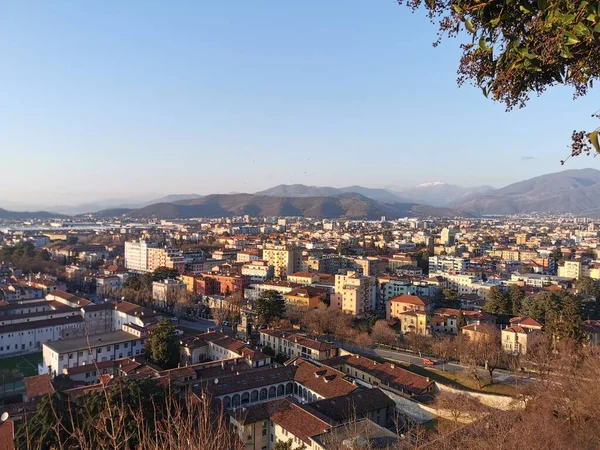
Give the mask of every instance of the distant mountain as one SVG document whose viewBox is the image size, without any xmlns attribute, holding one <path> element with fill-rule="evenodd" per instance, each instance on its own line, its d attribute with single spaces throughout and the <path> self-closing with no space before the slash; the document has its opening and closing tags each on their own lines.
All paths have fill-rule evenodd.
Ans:
<svg viewBox="0 0 600 450">
<path fill-rule="evenodd" d="M 27 212 L 15 211 L 11 211 L 4 209 L 0 208 L 0 219 L 9 220 L 16 220 L 41 219 L 62 218 L 66 218 L 67 216 L 59 214 L 46 211 Z"/>
<path fill-rule="evenodd" d="M 184 200 L 196 199 L 202 197 L 202 195 L 196 194 L 173 194 L 141 203 L 133 207 L 141 207 L 150 205 L 158 203 L 171 203 Z"/>
<path fill-rule="evenodd" d="M 408 199 L 413 202 L 427 204 L 437 206 L 451 207 L 480 196 L 492 193 L 495 189 L 490 186 L 465 187 L 441 182 L 430 182 L 421 184 L 415 187 L 393 193 Z"/>
<path fill-rule="evenodd" d="M 255 195 L 260 195 L 280 197 L 328 197 L 346 193 L 356 193 L 371 199 L 388 203 L 403 202 L 408 201 L 401 196 L 384 189 L 368 188 L 355 185 L 341 188 L 312 186 L 300 184 L 288 185 L 283 184 L 255 193 Z"/>
<path fill-rule="evenodd" d="M 160 218 L 165 219 L 203 217 L 209 218 L 248 215 L 256 217 L 275 216 L 298 216 L 318 218 L 342 218 L 375 220 L 383 216 L 389 219 L 410 216 L 453 216 L 462 215 L 458 211 L 447 208 L 441 208 L 409 203 L 398 203 L 390 204 L 377 201 L 356 193 L 350 193 L 324 197 L 283 197 L 247 194 L 221 195 L 210 195 L 195 199 L 179 201 L 174 203 L 159 203 L 136 209 L 125 210 L 121 209 L 100 211 L 95 215 L 101 217 L 114 217 L 124 215 L 133 218 Z"/>
<path fill-rule="evenodd" d="M 512 184 L 481 197 L 463 202 L 457 205 L 458 209 L 470 212 L 479 215 L 489 215 L 496 214 L 501 215 L 537 213 L 542 214 L 561 214 L 570 213 L 576 215 L 582 215 L 600 217 L 600 171 L 593 169 L 582 169 L 580 170 L 569 170 L 540 176 L 527 180 Z"/>
</svg>

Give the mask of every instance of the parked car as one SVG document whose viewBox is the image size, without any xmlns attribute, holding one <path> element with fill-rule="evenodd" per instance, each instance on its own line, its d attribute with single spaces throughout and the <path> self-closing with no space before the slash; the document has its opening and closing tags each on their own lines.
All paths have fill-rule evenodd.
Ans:
<svg viewBox="0 0 600 450">
<path fill-rule="evenodd" d="M 437 360 L 428 358 L 424 358 L 423 360 L 423 364 L 432 366 L 443 363 L 442 362 L 442 361 Z"/>
</svg>

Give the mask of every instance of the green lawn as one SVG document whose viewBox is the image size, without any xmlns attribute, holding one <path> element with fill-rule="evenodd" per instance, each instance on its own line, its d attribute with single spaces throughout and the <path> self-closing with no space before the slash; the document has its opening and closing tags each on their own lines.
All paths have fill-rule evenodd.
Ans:
<svg viewBox="0 0 600 450">
<path fill-rule="evenodd" d="M 34 375 L 37 375 L 37 367 L 38 363 L 42 362 L 42 353 L 33 353 L 24 355 L 5 358 L 0 359 L 0 375 L 3 375 L 7 377 L 21 378 Z"/>
</svg>

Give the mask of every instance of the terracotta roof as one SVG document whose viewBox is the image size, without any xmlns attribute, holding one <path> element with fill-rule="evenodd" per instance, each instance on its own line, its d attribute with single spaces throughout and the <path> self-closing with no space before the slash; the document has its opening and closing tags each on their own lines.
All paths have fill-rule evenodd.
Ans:
<svg viewBox="0 0 600 450">
<path fill-rule="evenodd" d="M 426 378 L 402 368 L 395 364 L 389 363 L 379 363 L 371 359 L 358 355 L 346 355 L 323 361 L 324 364 L 335 366 L 342 366 L 346 365 L 368 373 L 373 377 L 390 386 L 410 393 L 416 395 L 420 394 L 427 390 L 433 383 Z"/>
<path fill-rule="evenodd" d="M 330 424 L 325 417 L 321 416 L 317 411 L 311 410 L 305 405 L 300 405 L 293 398 L 289 397 L 288 398 L 280 399 L 249 407 L 239 409 L 230 413 L 236 420 L 239 424 L 250 424 L 269 419 L 306 443 L 310 445 L 309 437 L 321 433 L 330 428 Z"/>
<path fill-rule="evenodd" d="M 52 378 L 50 374 L 41 374 L 43 375 L 32 376 L 24 378 L 24 382 L 25 386 L 26 394 L 29 399 L 32 399 L 36 397 L 40 397 L 54 392 L 54 388 L 51 383 Z"/>
<path fill-rule="evenodd" d="M 520 325 L 526 328 L 528 327 L 531 328 L 542 328 L 542 324 L 530 317 L 524 316 L 520 316 L 509 319 L 511 324 Z"/>
<path fill-rule="evenodd" d="M 296 272 L 288 276 L 288 278 L 291 277 L 296 277 L 311 278 L 315 276 L 318 276 L 318 274 L 309 272 Z"/>
<path fill-rule="evenodd" d="M 312 403 L 307 406 L 309 410 L 313 409 L 336 422 L 339 423 L 362 417 L 364 414 L 384 408 L 393 407 L 395 404 L 384 392 L 377 388 L 363 390 L 357 390 L 345 396 L 321 400 Z"/>
<path fill-rule="evenodd" d="M 76 304 L 79 306 L 85 306 L 93 303 L 91 301 L 69 293 L 63 291 L 57 290 L 53 290 L 49 295 L 55 296 Z"/>
<path fill-rule="evenodd" d="M 345 374 L 331 367 L 325 366 L 319 366 L 306 360 L 298 358 L 292 363 L 297 369 L 295 373 L 294 380 L 319 395 L 325 398 L 337 397 L 348 394 L 357 389 L 356 385 L 345 379 Z"/>
<path fill-rule="evenodd" d="M 410 295 L 404 294 L 390 299 L 390 302 L 399 303 L 403 303 L 415 305 L 424 306 L 427 304 L 427 301 L 415 295 Z"/>
<path fill-rule="evenodd" d="M 0 450 L 14 450 L 15 446 L 13 441 L 15 436 L 14 431 L 15 433 L 14 421 L 9 419 L 4 422 L 5 423 L 0 424 Z"/>
</svg>

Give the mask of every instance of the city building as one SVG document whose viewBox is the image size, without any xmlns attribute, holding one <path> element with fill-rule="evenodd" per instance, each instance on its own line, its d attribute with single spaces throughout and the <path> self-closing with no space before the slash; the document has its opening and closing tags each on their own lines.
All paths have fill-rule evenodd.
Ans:
<svg viewBox="0 0 600 450">
<path fill-rule="evenodd" d="M 340 309 L 347 313 L 359 316 L 375 310 L 376 306 L 376 302 L 377 286 L 375 277 L 362 275 L 354 271 L 342 271 L 335 275 L 335 293 L 330 296 L 330 303 L 331 307 Z"/>
</svg>

